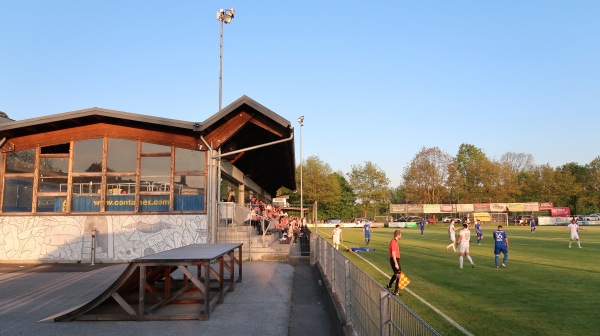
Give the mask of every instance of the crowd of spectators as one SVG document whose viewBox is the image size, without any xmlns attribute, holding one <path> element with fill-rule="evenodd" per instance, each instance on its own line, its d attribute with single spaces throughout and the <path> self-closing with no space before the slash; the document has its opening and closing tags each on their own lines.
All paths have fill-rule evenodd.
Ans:
<svg viewBox="0 0 600 336">
<path fill-rule="evenodd" d="M 252 196 L 246 203 L 251 210 L 246 219 L 245 225 L 251 225 L 257 230 L 259 234 L 263 234 L 263 229 L 269 233 L 277 235 L 282 243 L 296 242 L 298 236 L 306 224 L 305 219 L 295 216 L 290 216 L 279 207 L 265 202 Z"/>
</svg>

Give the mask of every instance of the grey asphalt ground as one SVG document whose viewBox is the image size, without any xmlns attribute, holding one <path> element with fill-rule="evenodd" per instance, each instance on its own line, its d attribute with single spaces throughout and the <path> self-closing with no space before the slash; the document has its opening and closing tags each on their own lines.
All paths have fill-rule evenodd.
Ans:
<svg viewBox="0 0 600 336">
<path fill-rule="evenodd" d="M 127 266 L 123 264 L 98 264 L 94 266 L 82 264 L 38 264 L 34 265 L 0 264 L 0 335 L 203 335 L 281 335 L 300 336 L 343 335 L 342 329 L 331 304 L 325 287 L 319 285 L 320 275 L 317 269 L 309 265 L 308 261 L 276 262 L 248 261 L 243 264 L 243 282 L 236 284 L 234 292 L 227 293 L 223 303 L 217 304 L 208 321 L 147 321 L 143 322 L 115 321 L 37 322 L 46 318 L 90 301 L 112 284 Z"/>
</svg>

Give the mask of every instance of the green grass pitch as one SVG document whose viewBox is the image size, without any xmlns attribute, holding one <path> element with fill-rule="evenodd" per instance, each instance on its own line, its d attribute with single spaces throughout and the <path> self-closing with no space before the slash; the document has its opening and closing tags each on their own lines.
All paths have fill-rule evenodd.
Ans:
<svg viewBox="0 0 600 336">
<path fill-rule="evenodd" d="M 584 227 L 585 231 L 580 231 L 581 250 L 574 241 L 572 247 L 568 249 L 569 231 L 564 227 L 538 226 L 536 233 L 531 235 L 529 227 L 504 226 L 510 244 L 507 268 L 495 268 L 494 261 L 492 233 L 496 225 L 484 225 L 482 246 L 477 244 L 473 228 L 470 251 L 476 267 L 472 269 L 465 257 L 464 269 L 459 269 L 458 253 L 446 252 L 444 247 L 449 244 L 446 224 L 428 224 L 422 237 L 418 229 L 403 228 L 400 243 L 402 268 L 412 281 L 407 288 L 441 311 L 474 335 L 586 335 L 599 334 L 600 324 L 600 227 Z M 370 246 L 376 251 L 357 253 L 346 252 L 348 247 L 365 246 L 362 230 L 354 228 L 343 228 L 344 240 L 340 248 L 348 257 L 382 284 L 387 284 L 391 271 L 389 263 L 388 245 L 393 235 L 394 228 L 373 228 Z M 459 330 L 433 310 L 409 293 L 405 291 L 400 299 L 431 326 L 443 335 L 462 335 Z M 317 232 L 331 241 L 331 228 L 319 228 Z M 364 258 L 387 274 L 382 273 L 360 258 Z"/>
</svg>

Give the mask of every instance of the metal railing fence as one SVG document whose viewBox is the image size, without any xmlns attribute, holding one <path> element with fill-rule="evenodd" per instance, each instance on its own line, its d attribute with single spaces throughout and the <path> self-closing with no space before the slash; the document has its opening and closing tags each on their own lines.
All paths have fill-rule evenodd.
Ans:
<svg viewBox="0 0 600 336">
<path fill-rule="evenodd" d="M 327 241 L 319 236 L 312 240 L 311 252 L 323 276 L 335 299 L 339 301 L 338 309 L 342 309 L 342 315 L 346 320 L 341 322 L 352 325 L 357 334 L 366 336 L 379 335 L 387 336 L 392 335 L 440 335 L 424 321 L 368 274 L 354 264 Z"/>
</svg>

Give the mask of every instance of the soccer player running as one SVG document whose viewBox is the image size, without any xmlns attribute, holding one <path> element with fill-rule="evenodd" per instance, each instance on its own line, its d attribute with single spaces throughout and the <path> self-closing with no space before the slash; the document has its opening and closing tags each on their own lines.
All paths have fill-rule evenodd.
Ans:
<svg viewBox="0 0 600 336">
<path fill-rule="evenodd" d="M 503 268 L 506 268 L 506 262 L 508 258 L 508 250 L 509 244 L 507 236 L 503 229 L 502 225 L 498 225 L 498 229 L 493 234 L 495 241 L 495 246 L 494 250 L 495 258 L 495 267 L 498 268 L 498 258 L 501 251 L 504 256 L 501 264 Z"/>
<path fill-rule="evenodd" d="M 462 270 L 463 266 L 463 259 L 465 255 L 471 264 L 471 267 L 475 267 L 474 263 L 469 253 L 470 234 L 472 234 L 468 228 L 468 224 L 464 223 L 463 228 L 459 233 L 458 243 L 459 245 L 459 265 Z"/>
<path fill-rule="evenodd" d="M 448 235 L 451 242 L 450 244 L 446 246 L 446 251 L 449 251 L 449 248 L 452 247 L 454 252 L 456 252 L 456 250 L 455 243 L 456 245 L 455 231 L 458 230 L 454 227 L 454 223 L 455 221 L 453 218 L 450 223 L 448 229 Z"/>
<path fill-rule="evenodd" d="M 332 232 L 332 235 L 334 247 L 337 251 L 339 249 L 340 241 L 343 241 L 343 236 L 342 231 L 339 224 L 336 224 L 336 225 Z"/>
<path fill-rule="evenodd" d="M 389 245 L 390 263 L 393 273 L 387 286 L 386 287 L 387 289 L 391 289 L 394 282 L 396 283 L 394 292 L 392 293 L 395 295 L 401 295 L 399 292 L 399 286 L 400 274 L 402 270 L 400 262 L 400 250 L 399 246 L 398 241 L 401 237 L 401 230 L 395 230 L 394 235 Z"/>
<path fill-rule="evenodd" d="M 482 231 L 481 226 L 482 225 L 480 220 L 478 219 L 477 218 L 475 226 L 476 232 L 477 241 L 478 245 L 481 245 L 481 240 L 483 239 L 483 235 Z"/>
<path fill-rule="evenodd" d="M 569 248 L 571 248 L 572 242 L 575 239 L 577 242 L 578 247 L 581 248 L 580 240 L 579 237 L 578 232 L 580 228 L 579 225 L 575 219 L 572 219 L 568 227 L 570 229 L 570 233 Z"/>
<path fill-rule="evenodd" d="M 363 231 L 366 245 L 369 245 L 371 237 L 371 226 L 369 222 L 365 222 L 364 226 L 363 227 Z"/>
</svg>

